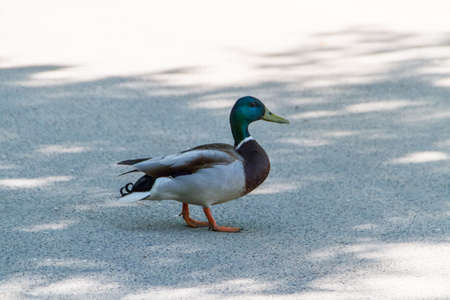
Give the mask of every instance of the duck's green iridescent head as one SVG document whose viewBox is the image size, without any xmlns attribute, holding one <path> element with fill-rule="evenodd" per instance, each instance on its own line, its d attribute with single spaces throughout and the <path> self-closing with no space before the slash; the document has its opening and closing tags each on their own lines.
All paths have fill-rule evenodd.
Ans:
<svg viewBox="0 0 450 300">
<path fill-rule="evenodd" d="M 250 136 L 248 129 L 249 124 L 253 122 L 258 120 L 262 120 L 279 123 L 289 124 L 289 121 L 270 112 L 261 101 L 255 98 L 250 96 L 246 96 L 241 98 L 237 100 L 231 111 L 230 116 L 230 120 L 231 128 L 235 143 L 236 147 L 241 141 Z"/>
</svg>

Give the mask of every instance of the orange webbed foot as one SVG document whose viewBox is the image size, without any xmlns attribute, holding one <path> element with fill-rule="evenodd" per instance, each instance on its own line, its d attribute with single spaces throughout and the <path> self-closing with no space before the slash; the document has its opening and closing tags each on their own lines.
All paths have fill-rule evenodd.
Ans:
<svg viewBox="0 0 450 300">
<path fill-rule="evenodd" d="M 214 231 L 225 232 L 239 232 L 243 229 L 242 228 L 236 227 L 232 227 L 218 226 L 216 222 L 212 216 L 211 211 L 209 207 L 205 208 L 203 210 L 208 220 L 209 224 L 209 229 L 210 229 Z"/>
<path fill-rule="evenodd" d="M 197 228 L 200 226 L 207 226 L 210 224 L 207 222 L 197 221 L 193 219 L 189 216 L 189 207 L 187 203 L 183 203 L 183 207 L 180 216 L 183 216 L 183 218 L 188 226 L 195 228 Z"/>
</svg>

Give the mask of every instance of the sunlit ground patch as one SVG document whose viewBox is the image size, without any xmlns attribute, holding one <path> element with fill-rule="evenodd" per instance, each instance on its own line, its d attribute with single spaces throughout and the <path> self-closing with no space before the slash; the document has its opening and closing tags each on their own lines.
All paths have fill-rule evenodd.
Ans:
<svg viewBox="0 0 450 300">
<path fill-rule="evenodd" d="M 90 150 L 88 147 L 78 146 L 73 146 L 53 145 L 46 145 L 48 146 L 44 146 L 39 149 L 39 152 L 47 154 L 55 154 L 74 153 L 79 153 L 86 152 Z"/>
<path fill-rule="evenodd" d="M 289 116 L 287 118 L 294 119 L 309 119 L 331 117 L 346 115 L 351 114 L 370 113 L 388 111 L 392 111 L 407 107 L 424 105 L 424 102 L 416 102 L 400 100 L 393 100 L 389 101 L 384 101 L 372 102 L 360 103 L 346 106 L 341 109 L 335 110 L 322 110 L 306 112 Z"/>
<path fill-rule="evenodd" d="M 56 223 L 41 224 L 30 226 L 25 227 L 21 227 L 17 229 L 18 231 L 27 232 L 37 232 L 51 230 L 60 230 L 68 228 L 70 225 L 74 223 L 73 221 L 63 220 L 63 221 Z"/>
<path fill-rule="evenodd" d="M 58 182 L 70 181 L 73 178 L 70 176 L 47 176 L 49 177 L 33 178 L 25 178 L 3 179 L 0 180 L 0 186 L 2 186 L 14 189 L 33 188 L 45 186 L 51 184 Z"/>
<path fill-rule="evenodd" d="M 440 161 L 449 160 L 450 156 L 447 154 L 443 152 L 433 151 L 425 151 L 423 152 L 414 152 L 402 157 L 391 160 L 390 163 L 395 164 L 399 164 L 420 163 L 424 163 Z"/>
<path fill-rule="evenodd" d="M 410 243 L 378 244 L 367 243 L 324 249 L 312 254 L 311 259 L 319 261 L 331 260 L 341 256 L 350 256 L 362 263 L 367 262 L 365 267 L 348 266 L 337 282 L 333 275 L 316 280 L 312 284 L 316 291 L 304 293 L 304 299 L 319 299 L 339 295 L 336 299 L 363 299 L 370 295 L 382 295 L 388 299 L 447 299 L 450 295 L 450 289 L 448 283 L 448 269 L 450 265 L 450 259 L 442 259 L 449 250 L 449 246 L 444 244 Z"/>
</svg>

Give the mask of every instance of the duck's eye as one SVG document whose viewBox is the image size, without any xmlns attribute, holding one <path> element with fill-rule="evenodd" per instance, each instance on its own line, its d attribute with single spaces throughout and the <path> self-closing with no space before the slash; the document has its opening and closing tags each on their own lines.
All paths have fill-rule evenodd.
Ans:
<svg viewBox="0 0 450 300">
<path fill-rule="evenodd" d="M 255 107 L 258 105 L 254 102 L 250 102 L 249 105 L 251 107 Z"/>
</svg>

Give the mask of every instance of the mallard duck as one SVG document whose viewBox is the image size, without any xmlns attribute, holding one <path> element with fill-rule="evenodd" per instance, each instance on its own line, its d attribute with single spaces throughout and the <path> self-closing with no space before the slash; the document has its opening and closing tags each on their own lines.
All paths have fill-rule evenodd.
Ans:
<svg viewBox="0 0 450 300">
<path fill-rule="evenodd" d="M 142 200 L 175 200 L 183 203 L 181 215 L 189 227 L 207 226 L 214 231 L 229 232 L 239 232 L 242 228 L 218 226 L 211 213 L 211 206 L 239 198 L 249 193 L 259 186 L 268 176 L 270 169 L 270 163 L 267 154 L 251 135 L 248 130 L 249 123 L 259 120 L 288 124 L 289 121 L 270 112 L 260 100 L 250 96 L 246 96 L 237 100 L 230 113 L 230 119 L 231 129 L 234 140 L 234 146 L 228 144 L 218 143 L 202 145 L 179 153 L 161 157 L 126 160 L 117 164 L 132 166 L 134 169 L 121 175 L 139 171 L 146 174 L 133 184 L 129 183 L 120 190 L 121 196 L 118 203 L 127 203 Z M 189 216 L 189 204 L 202 206 L 208 222 L 196 221 Z"/>
</svg>

